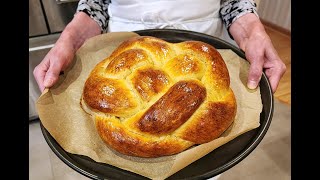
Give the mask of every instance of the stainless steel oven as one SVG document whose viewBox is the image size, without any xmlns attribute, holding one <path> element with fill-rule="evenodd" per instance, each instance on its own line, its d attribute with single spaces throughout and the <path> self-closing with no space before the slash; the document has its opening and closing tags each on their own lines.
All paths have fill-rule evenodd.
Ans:
<svg viewBox="0 0 320 180">
<path fill-rule="evenodd" d="M 78 0 L 29 0 L 29 120 L 33 120 L 38 118 L 38 114 L 35 107 L 35 103 L 40 95 L 41 94 L 38 88 L 38 86 L 33 76 L 33 69 L 38 65 L 53 46 L 56 41 L 65 27 L 72 19 L 77 7 Z"/>
</svg>

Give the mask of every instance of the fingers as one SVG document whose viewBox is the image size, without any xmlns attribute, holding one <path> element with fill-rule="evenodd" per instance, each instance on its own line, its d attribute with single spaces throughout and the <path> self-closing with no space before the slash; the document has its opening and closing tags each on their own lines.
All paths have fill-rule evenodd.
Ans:
<svg viewBox="0 0 320 180">
<path fill-rule="evenodd" d="M 284 63 L 281 60 L 277 61 L 277 63 L 278 64 L 273 67 L 265 70 L 265 73 L 268 78 L 270 85 L 272 89 L 272 92 L 275 93 L 278 87 L 280 80 L 284 74 L 286 70 L 286 67 Z"/>
<path fill-rule="evenodd" d="M 268 79 L 273 93 L 275 93 L 276 90 L 278 86 L 280 80 L 286 70 L 286 66 L 285 65 L 279 57 L 275 59 L 271 59 L 263 58 L 263 57 L 257 60 L 253 60 L 250 66 L 249 70 L 247 86 L 250 89 L 254 89 L 257 87 L 262 75 L 263 69 L 265 69 L 265 73 Z"/>
<path fill-rule="evenodd" d="M 260 81 L 262 75 L 263 67 L 263 61 L 260 57 L 260 59 L 252 61 L 249 70 L 248 77 L 247 86 L 249 89 L 253 89 L 257 88 L 258 85 Z"/>
<path fill-rule="evenodd" d="M 274 94 L 279 84 L 280 80 L 284 74 L 286 70 L 286 66 L 280 58 L 275 50 L 272 45 L 271 47 L 266 50 L 266 55 L 267 61 L 265 66 L 266 68 L 265 73 L 269 80 L 270 85 L 272 89 L 272 90 Z"/>
<path fill-rule="evenodd" d="M 62 63 L 59 62 L 61 61 L 53 61 L 50 65 L 48 70 L 45 75 L 43 82 L 43 86 L 49 88 L 51 87 L 58 81 L 59 75 L 62 69 Z"/>
<path fill-rule="evenodd" d="M 50 49 L 50 50 L 41 62 L 34 70 L 34 76 L 38 84 L 40 90 L 42 91 L 46 88 L 50 88 L 51 87 L 57 82 L 59 78 L 60 72 L 69 66 L 72 61 L 76 51 L 75 46 L 75 41 L 71 38 L 70 37 L 69 31 L 64 31 L 59 38 L 52 49 Z M 74 38 L 78 37 L 75 35 L 76 36 L 71 36 Z"/>
<path fill-rule="evenodd" d="M 63 61 L 59 61 L 56 56 L 54 56 L 49 53 L 40 64 L 36 66 L 33 72 L 35 78 L 39 87 L 40 91 L 43 92 L 45 88 L 49 88 L 53 86 L 57 81 L 59 77 L 59 75 L 62 69 L 63 65 Z"/>
<path fill-rule="evenodd" d="M 280 58 L 276 51 L 271 42 L 271 40 L 265 40 L 264 43 L 260 43 L 259 46 L 255 43 L 249 43 L 246 47 L 246 57 L 250 63 L 249 73 L 248 76 L 247 87 L 250 89 L 254 89 L 258 86 L 263 70 L 265 70 L 265 73 L 268 78 L 273 94 L 276 90 L 278 86 L 280 80 L 284 73 L 286 69 L 285 65 Z"/>
<path fill-rule="evenodd" d="M 266 75 L 268 78 L 271 88 L 273 93 L 275 93 L 276 90 L 278 86 L 280 80 L 280 76 L 277 76 L 272 73 L 272 70 L 268 69 L 267 71 L 266 69 Z"/>
<path fill-rule="evenodd" d="M 257 88 L 258 85 L 261 78 L 262 73 L 264 64 L 264 50 L 255 48 L 255 46 L 248 46 L 245 53 L 247 59 L 250 63 L 250 67 L 249 69 L 247 82 L 247 86 L 249 89 L 253 89 Z"/>
<path fill-rule="evenodd" d="M 47 67 L 43 65 L 39 64 L 40 65 L 36 66 L 33 72 L 33 74 L 40 90 L 42 93 L 45 88 L 45 86 L 43 84 L 44 79 L 47 69 Z"/>
</svg>

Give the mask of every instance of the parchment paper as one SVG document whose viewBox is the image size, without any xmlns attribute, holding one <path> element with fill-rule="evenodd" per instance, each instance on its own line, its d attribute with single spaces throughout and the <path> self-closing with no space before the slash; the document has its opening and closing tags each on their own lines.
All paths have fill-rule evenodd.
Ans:
<svg viewBox="0 0 320 180">
<path fill-rule="evenodd" d="M 237 102 L 237 113 L 235 121 L 229 129 L 219 138 L 208 143 L 196 146 L 176 155 L 157 158 L 140 158 L 123 155 L 108 148 L 100 138 L 95 128 L 94 123 L 90 116 L 83 111 L 79 104 L 84 83 L 91 71 L 98 62 L 109 56 L 116 47 L 122 42 L 130 37 L 139 35 L 131 32 L 116 32 L 97 36 L 87 40 L 81 48 L 77 52 L 73 63 L 60 78 L 58 82 L 54 87 L 45 90 L 39 98 L 36 104 L 40 119 L 43 125 L 51 135 L 61 146 L 66 152 L 87 156 L 98 162 L 103 162 L 141 175 L 153 179 L 164 179 L 175 173 L 220 146 L 230 141 L 240 135 L 259 126 L 260 114 L 262 107 L 260 89 L 250 90 L 246 88 L 246 80 L 248 72 L 249 64 L 230 50 L 219 50 L 227 65 L 230 74 L 231 82 L 231 86 L 235 94 Z"/>
</svg>

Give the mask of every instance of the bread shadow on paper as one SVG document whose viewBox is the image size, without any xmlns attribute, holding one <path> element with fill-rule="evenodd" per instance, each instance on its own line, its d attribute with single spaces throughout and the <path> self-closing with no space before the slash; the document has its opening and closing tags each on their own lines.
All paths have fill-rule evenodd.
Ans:
<svg viewBox="0 0 320 180">
<path fill-rule="evenodd" d="M 55 91 L 51 91 L 52 94 L 57 95 L 58 95 L 64 92 L 73 82 L 77 80 L 81 73 L 82 69 L 82 63 L 76 63 L 77 60 L 80 60 L 75 56 L 72 62 L 68 68 L 59 76 L 59 79 L 56 84 L 52 87 L 50 89 Z M 72 73 L 69 72 L 72 70 Z"/>
<path fill-rule="evenodd" d="M 116 151 L 111 147 L 106 144 L 105 144 L 112 153 L 118 157 L 120 157 L 127 160 L 135 162 L 144 163 L 155 163 L 166 162 L 174 160 L 176 155 L 160 156 L 162 157 L 152 158 L 148 158 L 140 157 L 125 155 Z"/>
<path fill-rule="evenodd" d="M 230 135 L 228 134 L 230 134 L 232 129 L 234 125 L 234 121 L 220 136 L 218 137 L 226 137 Z"/>
</svg>

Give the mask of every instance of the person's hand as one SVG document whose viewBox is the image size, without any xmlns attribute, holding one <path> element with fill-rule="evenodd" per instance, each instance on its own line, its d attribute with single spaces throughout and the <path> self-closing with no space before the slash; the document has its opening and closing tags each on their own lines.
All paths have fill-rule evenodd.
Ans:
<svg viewBox="0 0 320 180">
<path fill-rule="evenodd" d="M 53 48 L 52 48 L 41 62 L 40 64 L 36 66 L 33 72 L 36 81 L 38 85 L 41 92 L 47 87 L 48 88 L 53 86 L 58 80 L 60 72 L 61 72 L 67 68 L 72 61 L 75 53 L 75 50 L 70 42 L 60 41 L 58 41 Z"/>
<path fill-rule="evenodd" d="M 76 52 L 84 42 L 87 39 L 101 33 L 101 29 L 99 25 L 85 13 L 80 12 L 75 15 L 73 19 L 67 26 L 57 41 L 55 45 L 48 53 L 44 58 L 39 65 L 36 66 L 33 72 L 36 81 L 38 85 L 41 92 L 46 88 L 52 87 L 58 80 L 60 73 L 66 69 L 71 63 Z"/>
<path fill-rule="evenodd" d="M 245 53 L 246 59 L 250 62 L 250 66 L 247 83 L 248 88 L 253 89 L 257 87 L 262 75 L 263 69 L 268 79 L 274 94 L 278 86 L 280 80 L 286 70 L 286 66 L 280 58 L 273 45 L 270 38 L 266 32 L 262 24 L 258 18 L 255 14 L 249 13 L 250 14 L 243 15 L 232 24 L 229 29 L 230 33 L 239 46 Z"/>
</svg>

